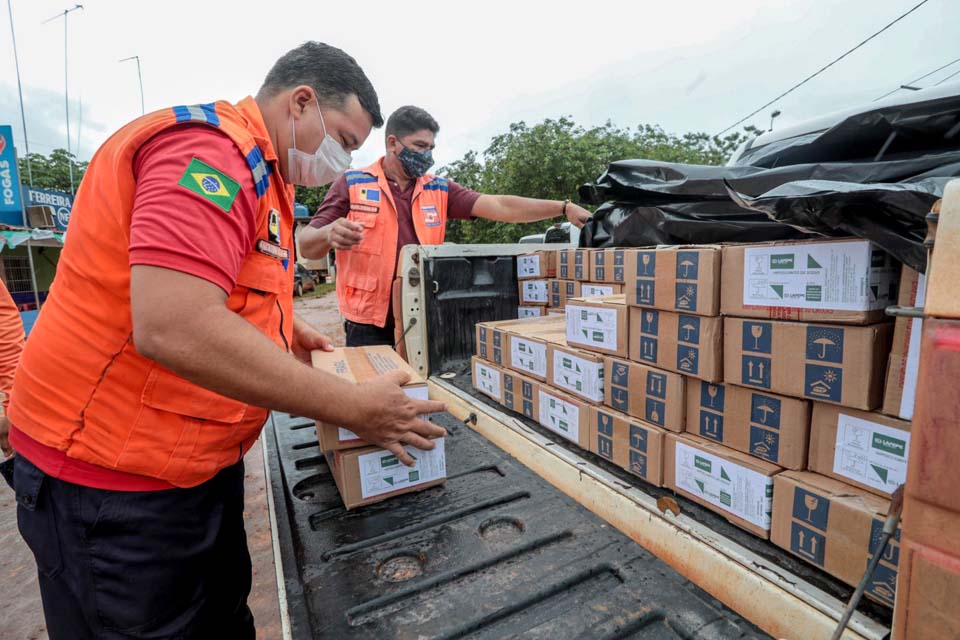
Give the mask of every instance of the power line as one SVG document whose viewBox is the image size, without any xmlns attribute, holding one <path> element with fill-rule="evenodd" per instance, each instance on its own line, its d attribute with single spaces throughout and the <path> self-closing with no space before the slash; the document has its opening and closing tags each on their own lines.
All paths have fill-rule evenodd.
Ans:
<svg viewBox="0 0 960 640">
<path fill-rule="evenodd" d="M 891 95 L 904 88 L 911 87 L 920 81 L 959 62 L 960 62 L 960 58 L 957 58 L 913 80 L 909 81 L 906 85 L 902 85 L 878 97 L 873 101 L 878 101 Z"/>
<path fill-rule="evenodd" d="M 938 86 L 958 75 L 960 75 L 960 71 L 958 71 L 944 78 L 935 84 L 934 86 Z"/>
<path fill-rule="evenodd" d="M 865 39 L 832 61 L 822 67 L 815 72 L 765 104 L 749 114 L 721 131 L 714 135 L 719 136 L 744 122 L 791 93 L 842 60 L 902 20 L 928 2 L 930 0 L 921 0 L 920 2 L 888 24 Z"/>
</svg>

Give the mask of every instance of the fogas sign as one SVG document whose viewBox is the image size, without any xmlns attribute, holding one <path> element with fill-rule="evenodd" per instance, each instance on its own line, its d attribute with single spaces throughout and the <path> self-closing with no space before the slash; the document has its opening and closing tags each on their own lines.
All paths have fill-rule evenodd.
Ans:
<svg viewBox="0 0 960 640">
<path fill-rule="evenodd" d="M 52 190 L 35 188 L 27 186 L 23 188 L 23 196 L 27 207 L 40 206 L 46 206 L 51 208 L 54 213 L 54 218 L 57 228 L 61 230 L 65 230 L 69 222 L 73 201 L 73 196 L 64 192 Z"/>
<path fill-rule="evenodd" d="M 0 125 L 0 221 L 15 224 L 22 224 L 22 204 L 20 194 L 20 183 L 14 146 L 12 128 L 8 125 Z M 16 214 L 17 220 L 13 220 L 10 214 Z"/>
</svg>

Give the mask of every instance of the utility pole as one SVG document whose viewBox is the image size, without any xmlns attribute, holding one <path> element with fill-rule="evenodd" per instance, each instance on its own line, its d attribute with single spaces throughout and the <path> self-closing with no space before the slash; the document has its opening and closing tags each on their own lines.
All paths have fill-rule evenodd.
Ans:
<svg viewBox="0 0 960 640">
<path fill-rule="evenodd" d="M 83 5 L 77 4 L 73 7 L 65 10 L 60 14 L 55 15 L 42 24 L 46 24 L 62 16 L 64 20 L 64 61 L 65 95 L 66 133 L 67 141 L 68 163 L 71 188 L 71 194 L 75 194 L 75 188 L 73 166 L 73 160 L 69 155 L 71 151 L 70 117 L 69 102 L 68 67 L 68 16 L 71 12 L 83 9 Z"/>
<path fill-rule="evenodd" d="M 138 55 L 135 55 L 119 60 L 119 62 L 134 60 L 136 61 L 139 83 L 140 92 L 141 110 L 143 116 L 145 113 L 144 102 L 144 98 L 142 78 L 141 67 L 140 59 Z"/>
<path fill-rule="evenodd" d="M 29 148 L 28 136 L 26 122 L 21 79 L 18 54 L 15 35 L 12 7 L 12 0 L 7 0 L 9 17 L 17 80 L 20 108 L 24 139 L 25 155 L 28 177 L 28 184 L 33 187 L 32 171 Z"/>
</svg>

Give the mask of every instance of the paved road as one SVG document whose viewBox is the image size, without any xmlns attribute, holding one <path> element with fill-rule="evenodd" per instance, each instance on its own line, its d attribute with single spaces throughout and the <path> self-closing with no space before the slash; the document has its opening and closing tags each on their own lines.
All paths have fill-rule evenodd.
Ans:
<svg viewBox="0 0 960 640">
<path fill-rule="evenodd" d="M 32 555 L 17 531 L 14 495 L 4 482 L 0 481 L 0 620 L 0 640 L 40 640 L 48 637 L 45 628 L 36 577 L 36 569 Z M 258 441 L 245 458 L 246 478 L 246 498 L 245 523 L 253 564 L 253 588 L 249 602 L 257 623 L 258 638 L 271 639 L 281 637 L 275 567 L 266 496 L 266 485 L 261 447 Z M 342 345 L 344 341 L 343 327 L 336 306 L 335 294 L 331 293 L 323 297 L 296 301 L 295 306 L 299 314 L 320 330 L 331 336 L 337 344 Z"/>
</svg>

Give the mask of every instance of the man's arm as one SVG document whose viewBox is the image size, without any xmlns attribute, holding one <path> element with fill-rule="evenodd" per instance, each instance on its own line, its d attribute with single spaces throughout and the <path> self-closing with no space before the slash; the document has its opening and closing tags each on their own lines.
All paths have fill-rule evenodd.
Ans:
<svg viewBox="0 0 960 640">
<path fill-rule="evenodd" d="M 5 415 L 15 371 L 20 359 L 24 343 L 24 330 L 20 314 L 4 283 L 0 280 L 0 392 L 3 396 L 2 401 L 3 412 L 0 416 L 0 459 L 14 454 L 8 442 L 9 422 Z"/>
<path fill-rule="evenodd" d="M 441 402 L 410 400 L 400 388 L 408 376 L 397 372 L 385 375 L 372 382 L 358 385 L 306 365 L 278 347 L 251 324 L 225 306 L 227 295 L 221 288 L 201 278 L 173 270 L 135 264 L 131 271 L 131 296 L 134 343 L 139 352 L 195 384 L 240 401 L 344 426 L 355 432 L 364 439 L 389 449 L 407 464 L 412 462 L 400 443 L 427 450 L 434 446 L 427 438 L 444 436 L 444 430 L 416 416 L 445 410 Z"/>
<path fill-rule="evenodd" d="M 331 249 L 348 249 L 362 241 L 363 226 L 346 219 L 350 207 L 348 186 L 345 177 L 341 176 L 330 187 L 310 224 L 299 231 L 298 238 L 298 245 L 301 255 L 308 259 L 322 259 Z"/>
<path fill-rule="evenodd" d="M 559 216 L 563 213 L 564 203 L 560 201 L 545 200 L 506 195 L 488 195 L 484 194 L 477 199 L 471 212 L 472 216 L 501 222 L 520 223 L 534 222 Z M 591 218 L 591 212 L 569 201 L 566 206 L 566 218 L 579 229 Z"/>
</svg>

